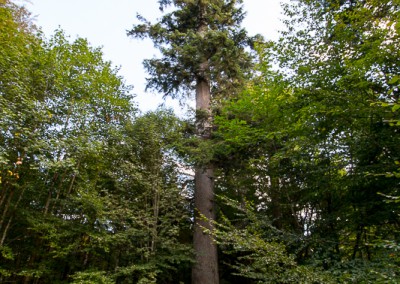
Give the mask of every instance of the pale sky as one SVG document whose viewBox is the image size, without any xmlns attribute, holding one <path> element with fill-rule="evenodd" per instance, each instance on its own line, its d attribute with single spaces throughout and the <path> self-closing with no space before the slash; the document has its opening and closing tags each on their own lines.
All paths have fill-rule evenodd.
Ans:
<svg viewBox="0 0 400 284">
<path fill-rule="evenodd" d="M 145 93 L 145 79 L 147 75 L 142 65 L 143 59 L 152 58 L 157 54 L 150 40 L 139 40 L 128 38 L 125 33 L 137 22 L 136 16 L 137 12 L 153 22 L 161 16 L 157 0 L 31 0 L 30 3 L 23 2 L 36 18 L 36 24 L 41 27 L 47 37 L 53 34 L 54 30 L 60 27 L 73 39 L 78 36 L 88 39 L 92 46 L 97 47 L 101 46 L 106 60 L 112 61 L 113 65 L 121 67 L 120 73 L 125 79 L 127 84 L 134 86 L 133 92 L 136 96 L 135 100 L 142 111 L 154 110 L 162 101 L 162 95 L 158 94 Z M 244 8 L 248 15 L 242 24 L 250 35 L 261 34 L 267 39 L 276 39 L 278 35 L 278 30 L 282 28 L 280 0 L 244 0 Z M 176 102 L 168 100 L 165 105 L 174 107 L 178 112 L 182 111 Z"/>
</svg>

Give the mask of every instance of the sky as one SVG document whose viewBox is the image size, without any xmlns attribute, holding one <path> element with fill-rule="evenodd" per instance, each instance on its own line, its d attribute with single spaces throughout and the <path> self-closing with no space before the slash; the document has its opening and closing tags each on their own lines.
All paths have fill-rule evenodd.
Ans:
<svg viewBox="0 0 400 284">
<path fill-rule="evenodd" d="M 147 75 L 142 64 L 143 60 L 154 57 L 157 53 L 150 40 L 141 40 L 129 38 L 126 33 L 133 25 L 140 22 L 135 18 L 138 13 L 153 22 L 161 16 L 157 0 L 29 0 L 20 0 L 28 9 L 35 18 L 36 25 L 41 27 L 46 37 L 50 37 L 56 29 L 61 28 L 72 40 L 78 37 L 86 38 L 93 47 L 102 47 L 105 60 L 111 61 L 113 65 L 120 68 L 119 75 L 123 76 L 127 84 L 135 86 L 132 93 L 136 96 L 134 100 L 138 105 L 140 110 L 144 112 L 155 109 L 162 103 L 169 107 L 173 107 L 178 113 L 184 111 L 177 101 L 170 100 L 164 101 L 161 94 L 145 92 L 145 79 Z M 267 39 L 277 39 L 278 30 L 282 28 L 280 0 L 244 0 L 244 10 L 248 13 L 243 24 L 250 35 L 261 34 Z"/>
</svg>

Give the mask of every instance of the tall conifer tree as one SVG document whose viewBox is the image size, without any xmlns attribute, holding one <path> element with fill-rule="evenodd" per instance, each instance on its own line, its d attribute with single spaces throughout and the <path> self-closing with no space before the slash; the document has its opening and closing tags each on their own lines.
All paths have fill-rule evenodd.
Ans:
<svg viewBox="0 0 400 284">
<path fill-rule="evenodd" d="M 204 142 L 211 140 L 212 120 L 212 109 L 220 99 L 237 92 L 244 78 L 244 70 L 250 66 L 250 57 L 244 48 L 250 43 L 246 32 L 239 26 L 244 17 L 241 0 L 159 0 L 160 10 L 164 12 L 166 8 L 173 8 L 171 12 L 165 13 L 157 23 L 153 24 L 138 15 L 142 23 L 134 26 L 128 35 L 139 38 L 148 37 L 153 40 L 155 47 L 161 51 L 161 57 L 145 60 L 144 64 L 150 76 L 147 81 L 147 88 L 163 93 L 165 96 L 182 97 L 195 90 L 196 98 L 196 135 Z M 192 271 L 192 283 L 219 283 L 218 270 L 217 247 L 210 234 L 206 233 L 204 229 L 213 231 L 213 224 L 210 220 L 215 220 L 214 187 L 214 163 L 209 160 L 197 164 L 195 171 L 195 221 L 194 236 L 195 264 Z"/>
</svg>

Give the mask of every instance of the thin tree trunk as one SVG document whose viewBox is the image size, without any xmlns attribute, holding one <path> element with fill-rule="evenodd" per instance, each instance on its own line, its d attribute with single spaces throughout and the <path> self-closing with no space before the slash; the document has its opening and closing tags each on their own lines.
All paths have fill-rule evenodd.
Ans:
<svg viewBox="0 0 400 284">
<path fill-rule="evenodd" d="M 12 223 L 15 212 L 17 209 L 21 200 L 23 196 L 25 191 L 25 187 L 24 187 L 19 196 L 14 208 L 14 212 L 13 215 L 11 215 L 5 228 L 2 235 L 0 242 L 0 246 L 3 246 L 11 224 Z"/>
<path fill-rule="evenodd" d="M 9 209 L 14 192 L 14 190 L 11 190 L 11 191 L 7 200 L 7 203 L 5 205 L 5 209 L 4 207 L 3 213 L 0 219 L 0 232 L 2 228 L 6 217 Z"/>
<path fill-rule="evenodd" d="M 9 219 L 7 224 L 2 235 L 0 242 L 0 247 L 4 245 L 5 240 L 10 226 L 12 221 L 13 221 L 13 217 L 12 215 Z"/>
<path fill-rule="evenodd" d="M 89 252 L 88 251 L 86 252 L 85 253 L 83 264 L 83 267 L 86 268 L 89 260 Z"/>
<path fill-rule="evenodd" d="M 353 250 L 352 259 L 353 261 L 356 257 L 358 250 L 359 252 L 359 247 L 361 239 L 362 232 L 363 228 L 363 226 L 359 226 L 357 232 L 356 236 L 356 240 Z"/>
<path fill-rule="evenodd" d="M 281 201 L 280 182 L 279 178 L 275 177 L 271 177 L 271 181 L 270 192 L 272 214 L 273 218 L 272 223 L 277 229 L 282 229 L 282 220 Z"/>
<path fill-rule="evenodd" d="M 67 195 L 68 197 L 71 193 L 73 188 L 73 186 L 75 182 L 77 173 L 75 173 L 74 172 L 73 177 L 70 184 L 68 190 Z M 80 163 L 80 159 L 77 164 L 77 171 L 79 171 Z"/>
<path fill-rule="evenodd" d="M 49 209 L 50 203 L 52 197 L 51 188 L 49 188 L 48 195 L 45 206 L 44 210 L 43 214 L 44 212 L 44 215 L 47 215 Z"/>
<path fill-rule="evenodd" d="M 158 231 L 157 233 L 158 228 L 157 223 L 158 225 L 159 209 L 160 197 L 158 179 L 159 175 L 158 173 L 152 178 L 154 178 L 153 185 L 152 184 L 153 190 L 152 188 L 153 194 L 153 222 L 152 233 L 151 246 L 150 248 L 152 253 L 154 253 L 156 249 L 156 243 L 157 237 Z"/>
<path fill-rule="evenodd" d="M 52 186 L 49 186 L 48 193 L 48 195 L 45 206 L 44 211 L 43 210 L 44 215 L 47 215 L 52 197 Z M 56 172 L 53 176 L 52 185 L 55 186 L 56 182 L 56 181 L 58 178 L 59 174 Z"/>
<path fill-rule="evenodd" d="M 8 183 L 6 180 L 5 185 L 1 191 L 2 195 L 1 193 L 0 204 L 0 208 L 1 208 L 3 204 L 6 199 L 8 191 L 8 187 L 9 188 L 7 185 Z"/>
</svg>

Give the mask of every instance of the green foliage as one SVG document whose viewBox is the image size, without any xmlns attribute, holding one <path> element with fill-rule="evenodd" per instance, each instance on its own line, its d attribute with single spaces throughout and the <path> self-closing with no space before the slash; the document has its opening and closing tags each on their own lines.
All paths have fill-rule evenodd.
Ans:
<svg viewBox="0 0 400 284">
<path fill-rule="evenodd" d="M 393 173 L 397 173 L 398 129 L 389 125 L 394 118 L 393 107 L 397 104 L 398 34 L 393 29 L 397 20 L 398 3 L 389 1 L 325 1 L 325 6 L 319 1 L 297 1 L 286 7 L 288 29 L 276 45 L 259 46 L 259 60 L 256 75 L 237 99 L 226 104 L 215 121 L 218 125 L 217 138 L 221 139 L 215 151 L 226 163 L 222 165 L 219 190 L 237 200 L 248 199 L 254 201 L 258 219 L 268 219 L 275 230 L 264 229 L 263 240 L 281 241 L 298 265 L 325 270 L 335 282 L 352 283 L 393 283 L 398 281 L 399 268 L 395 246 L 372 246 L 383 239 L 394 244 L 398 243 L 398 209 L 394 204 L 386 203 L 382 195 L 397 196 L 398 182 Z M 277 59 L 283 68 L 274 74 L 269 64 L 271 58 Z M 228 209 L 228 218 L 234 218 Z"/>
<path fill-rule="evenodd" d="M 3 258 L 7 260 L 13 260 L 14 258 L 13 252 L 12 251 L 10 247 L 5 246 L 1 246 L 0 248 L 1 252 L 2 259 Z"/>
<path fill-rule="evenodd" d="M 73 281 L 70 283 L 79 284 L 110 284 L 115 283 L 115 281 L 107 276 L 105 272 L 99 271 L 86 271 L 84 272 L 79 272 L 73 275 L 72 277 Z"/>
<path fill-rule="evenodd" d="M 238 0 L 232 1 L 202 1 L 201 4 L 191 0 L 183 1 L 159 1 L 161 11 L 163 11 L 172 6 L 177 8 L 165 14 L 158 23 L 152 24 L 139 15 L 138 19 L 143 23 L 134 26 L 127 34 L 137 38 L 149 37 L 161 52 L 161 58 L 144 60 L 144 64 L 150 76 L 147 80 L 147 88 L 155 90 L 167 96 L 177 97 L 181 95 L 186 96 L 194 89 L 198 78 L 207 78 L 212 86 L 212 91 L 215 103 L 218 99 L 222 99 L 221 94 L 226 96 L 237 92 L 243 82 L 245 72 L 251 65 L 250 57 L 244 48 L 251 40 L 243 29 L 239 26 L 244 17 L 244 13 L 241 6 L 242 2 Z M 207 29 L 199 33 L 198 29 L 202 23 L 206 23 Z M 200 65 L 208 61 L 208 66 L 206 70 Z"/>
<path fill-rule="evenodd" d="M 399 101 L 399 1 L 380 0 L 356 1 L 294 1 L 285 7 L 288 27 L 278 43 L 254 43 L 238 25 L 244 17 L 240 1 L 204 1 L 203 6 L 192 0 L 182 1 L 161 0 L 160 9 L 177 8 L 164 16 L 158 24 L 152 24 L 141 18 L 142 23 L 133 27 L 129 34 L 136 37 L 150 37 L 161 51 L 161 58 L 145 61 L 150 77 L 148 87 L 173 96 L 186 95 L 203 76 L 210 79 L 213 98 L 213 129 L 211 139 L 205 140 L 195 136 L 195 127 L 192 122 L 181 122 L 171 111 L 159 110 L 138 116 L 132 104 L 130 90 L 111 63 L 104 61 L 101 49 L 91 47 L 85 39 L 71 41 L 60 30 L 47 42 L 32 24 L 28 12 L 8 1 L 0 1 L 0 172 L 0 282 L 75 283 L 189 283 L 193 252 L 190 245 L 192 220 L 191 179 L 182 165 L 214 164 L 216 187 L 221 196 L 216 230 L 212 232 L 220 247 L 222 281 L 235 283 L 398 283 L 400 275 L 399 232 Z M 250 57 L 244 50 L 250 42 L 258 54 L 249 80 Z M 197 120 L 207 119 L 209 113 L 197 112 Z M 281 65 L 277 72 L 270 64 L 275 60 Z M 196 30 L 203 21 L 208 23 L 206 30 Z M 230 100 L 222 99 L 222 95 L 231 94 Z M 210 64 L 205 70 L 201 64 L 206 61 Z"/>
<path fill-rule="evenodd" d="M 28 12 L 8 3 L 1 6 L 1 22 L 0 39 L 3 47 L 0 52 L 0 198 L 0 281 L 58 283 L 132 283 L 148 280 L 154 282 L 186 280 L 188 268 L 192 261 L 192 253 L 186 239 L 190 238 L 188 201 L 181 195 L 183 180 L 174 150 L 174 142 L 180 139 L 180 121 L 170 112 L 160 110 L 137 118 L 131 100 L 130 89 L 109 62 L 104 61 L 101 49 L 90 47 L 86 40 L 80 39 L 70 42 L 61 30 L 47 42 L 32 28 L 18 16 Z M 130 267 L 146 267 L 138 270 Z"/>
<path fill-rule="evenodd" d="M 223 222 L 217 224 L 217 229 L 215 234 L 218 242 L 223 252 L 235 258 L 236 262 L 230 265 L 235 271 L 236 275 L 249 279 L 255 280 L 255 283 L 335 283 L 328 273 L 324 273 L 310 267 L 301 266 L 296 263 L 294 256 L 288 254 L 284 244 L 274 240 L 267 240 L 264 238 L 266 229 L 258 217 L 253 205 L 247 203 L 239 202 L 229 199 L 223 198 L 225 204 L 234 209 L 237 213 L 235 221 L 236 225 L 231 222 L 227 218 L 223 218 Z M 269 229 L 273 229 L 271 225 Z"/>
</svg>

